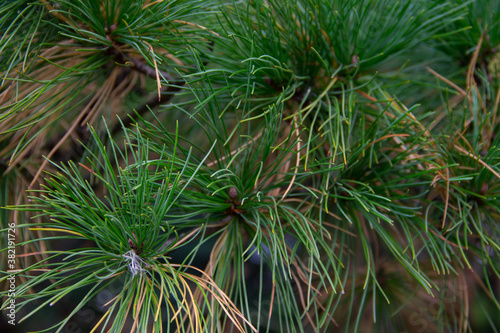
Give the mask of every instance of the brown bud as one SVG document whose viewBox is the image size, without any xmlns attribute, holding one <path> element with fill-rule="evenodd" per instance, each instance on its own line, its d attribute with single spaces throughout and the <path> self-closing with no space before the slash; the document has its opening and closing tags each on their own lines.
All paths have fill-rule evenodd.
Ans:
<svg viewBox="0 0 500 333">
<path fill-rule="evenodd" d="M 233 201 L 237 199 L 238 198 L 238 194 L 236 189 L 235 187 L 231 187 L 228 194 L 231 200 L 233 200 Z"/>
<path fill-rule="evenodd" d="M 351 59 L 351 63 L 355 65 L 356 66 L 357 66 L 359 62 L 359 58 L 358 55 L 353 55 Z"/>
<path fill-rule="evenodd" d="M 489 188 L 488 183 L 486 183 L 486 182 L 482 184 L 481 190 L 480 194 L 483 195 L 487 193 Z"/>
<path fill-rule="evenodd" d="M 129 246 L 132 250 L 137 251 L 137 247 L 133 241 L 129 238 L 128 241 Z"/>
</svg>

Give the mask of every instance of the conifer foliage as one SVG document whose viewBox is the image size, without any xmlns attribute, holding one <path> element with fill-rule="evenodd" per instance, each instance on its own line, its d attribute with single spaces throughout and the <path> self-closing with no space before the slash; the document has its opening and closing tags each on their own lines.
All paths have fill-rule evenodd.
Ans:
<svg viewBox="0 0 500 333">
<path fill-rule="evenodd" d="M 5 314 L 14 299 L 16 324 L 1 330 L 57 332 L 494 332 L 500 329 L 500 0 L 281 0 L 210 1 L 194 0 L 32 0 L 0 1 L 0 187 L 2 259 L 15 248 L 15 268 L 0 262 L 1 307 Z M 10 278 L 15 277 L 16 295 L 9 295 Z"/>
</svg>

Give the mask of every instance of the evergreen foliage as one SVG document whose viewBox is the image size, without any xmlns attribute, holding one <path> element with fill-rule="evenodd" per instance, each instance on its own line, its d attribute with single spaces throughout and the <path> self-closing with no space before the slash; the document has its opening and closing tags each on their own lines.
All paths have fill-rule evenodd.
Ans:
<svg viewBox="0 0 500 333">
<path fill-rule="evenodd" d="M 83 331 L 100 332 L 497 332 L 500 327 L 500 108 L 500 0 L 291 0 L 211 1 L 189 0 L 79 0 L 0 1 L 0 188 L 2 257 L 7 258 L 8 230 L 15 225 L 17 258 L 15 270 L 2 259 L 0 283 L 7 285 L 9 276 L 16 276 L 16 319 L 21 330 L 47 332 Z M 7 288 L 2 288 L 2 311 L 10 305 Z M 52 306 L 64 314 L 49 314 Z M 90 310 L 91 318 L 81 319 Z"/>
</svg>

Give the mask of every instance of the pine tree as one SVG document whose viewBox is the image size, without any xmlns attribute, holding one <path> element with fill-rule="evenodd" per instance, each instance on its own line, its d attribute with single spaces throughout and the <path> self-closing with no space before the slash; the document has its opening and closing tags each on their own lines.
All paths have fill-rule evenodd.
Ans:
<svg viewBox="0 0 500 333">
<path fill-rule="evenodd" d="M 247 1 L 133 0 L 13 0 L 0 2 L 0 183 L 2 311 L 6 322 L 1 331 L 91 332 L 496 332 L 500 327 L 500 108 L 500 1 L 362 0 L 253 0 Z"/>
</svg>

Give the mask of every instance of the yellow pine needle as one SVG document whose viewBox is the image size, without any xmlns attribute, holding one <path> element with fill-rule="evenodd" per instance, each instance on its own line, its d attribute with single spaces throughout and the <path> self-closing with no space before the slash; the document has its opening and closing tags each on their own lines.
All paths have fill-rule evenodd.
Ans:
<svg viewBox="0 0 500 333">
<path fill-rule="evenodd" d="M 109 314 L 111 312 L 112 308 L 110 308 L 101 318 L 98 322 L 90 332 L 90 333 L 94 333 L 96 330 L 104 320 Z"/>
<path fill-rule="evenodd" d="M 57 228 L 29 228 L 29 230 L 36 231 L 50 231 L 63 232 L 72 234 L 77 235 L 83 237 L 84 237 L 81 233 L 69 230 Z"/>
<path fill-rule="evenodd" d="M 173 20 L 173 22 L 177 23 L 181 23 L 187 25 L 194 26 L 207 31 L 214 35 L 218 37 L 222 37 L 220 35 L 212 30 L 209 29 L 201 25 L 194 23 L 182 20 Z"/>
<path fill-rule="evenodd" d="M 159 72 L 153 48 L 149 43 L 145 42 L 143 42 L 147 45 L 148 45 L 150 53 L 151 53 L 153 62 L 154 63 L 155 71 L 156 76 L 158 93 L 159 101 L 161 100 L 161 83 L 160 79 Z"/>
<path fill-rule="evenodd" d="M 160 295 L 158 302 L 158 307 L 155 316 L 155 323 L 158 319 L 158 318 L 160 311 L 162 301 L 163 297 L 164 287 L 164 282 L 163 277 L 161 280 Z"/>
</svg>

